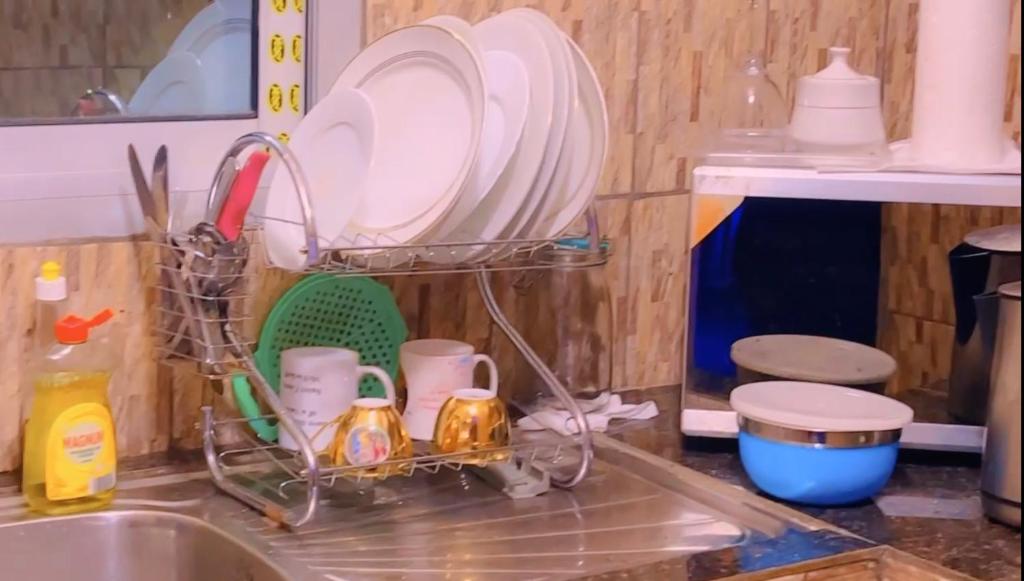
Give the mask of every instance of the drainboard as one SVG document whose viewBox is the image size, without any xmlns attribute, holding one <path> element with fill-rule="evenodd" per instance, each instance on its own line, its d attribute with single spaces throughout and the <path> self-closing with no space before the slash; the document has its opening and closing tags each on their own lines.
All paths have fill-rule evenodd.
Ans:
<svg viewBox="0 0 1024 581">
<path fill-rule="evenodd" d="M 554 489 L 539 497 L 512 500 L 472 475 L 449 472 L 391 479 L 365 490 L 338 490 L 326 495 L 315 522 L 294 532 L 279 529 L 259 514 L 225 496 L 211 493 L 211 483 L 201 474 L 169 482 L 166 477 L 151 486 L 137 480 L 120 492 L 114 509 L 88 515 L 40 519 L 26 515 L 21 508 L 2 510 L 18 500 L 0 498 L 0 580 L 15 579 L 129 580 L 182 581 L 198 579 L 233 581 L 408 579 L 492 580 L 567 579 L 632 568 L 738 546 L 747 547 L 788 533 L 812 530 L 758 499 L 737 500 L 740 493 L 723 484 L 623 446 L 606 443 L 599 451 L 592 475 L 570 491 Z"/>
<path fill-rule="evenodd" d="M 600 461 L 592 475 L 571 491 L 555 490 L 536 498 L 512 500 L 469 475 L 447 473 L 387 481 L 366 495 L 344 495 L 342 503 L 329 497 L 318 523 L 296 531 L 280 531 L 250 514 L 246 521 L 250 532 L 260 537 L 276 553 L 332 579 L 377 579 L 391 575 L 410 575 L 416 578 L 562 579 L 654 562 L 673 557 L 719 549 L 743 542 L 751 532 L 702 505 Z"/>
</svg>

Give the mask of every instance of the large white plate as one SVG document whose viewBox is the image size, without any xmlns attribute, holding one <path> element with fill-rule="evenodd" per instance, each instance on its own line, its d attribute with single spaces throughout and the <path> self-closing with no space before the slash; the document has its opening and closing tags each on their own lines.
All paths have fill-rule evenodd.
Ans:
<svg viewBox="0 0 1024 581">
<path fill-rule="evenodd" d="M 446 215 L 465 186 L 477 158 L 484 117 L 485 93 L 480 64 L 466 43 L 445 28 L 428 25 L 418 25 L 401 29 L 384 36 L 366 48 L 347 65 L 332 89 L 357 88 L 365 92 L 373 103 L 378 123 L 375 159 L 361 200 L 344 235 L 353 246 L 372 246 L 378 243 L 403 243 L 413 241 L 428 231 Z"/>
<path fill-rule="evenodd" d="M 333 91 L 308 112 L 293 133 L 288 146 L 300 161 L 310 187 L 310 197 L 319 239 L 325 246 L 331 243 L 344 229 L 360 198 L 373 160 L 376 135 L 376 120 L 372 103 L 362 92 L 352 89 L 340 89 Z M 305 245 L 305 233 L 300 205 L 290 176 L 285 168 L 279 165 L 273 177 L 266 204 L 264 229 L 268 257 L 271 263 L 279 267 L 296 270 L 304 266 L 306 255 L 301 251 Z"/>
<path fill-rule="evenodd" d="M 207 98 L 203 113 L 244 113 L 252 110 L 252 88 L 254 83 L 252 68 L 253 0 L 217 0 L 196 14 L 177 37 L 167 54 L 189 52 L 196 56 L 200 64 Z"/>
<path fill-rule="evenodd" d="M 547 16 L 533 9 L 522 8 L 510 10 L 504 13 L 510 17 L 524 20 L 540 32 L 552 66 L 554 95 L 551 122 L 542 165 L 526 199 L 516 216 L 503 233 L 505 238 L 520 238 L 529 233 L 526 229 L 536 213 L 545 211 L 547 207 L 545 200 L 553 185 L 563 180 L 567 169 L 560 167 L 572 109 L 576 99 L 577 83 L 575 70 L 570 52 L 559 29 Z"/>
<path fill-rule="evenodd" d="M 134 93 L 127 106 L 130 113 L 134 115 L 193 115 L 206 110 L 207 102 L 207 95 L 199 61 L 194 55 L 184 52 L 167 56 L 150 71 Z"/>
<path fill-rule="evenodd" d="M 480 205 L 490 194 L 512 160 L 523 133 L 529 109 L 529 79 L 525 66 L 515 55 L 506 51 L 486 51 L 483 56 L 484 60 L 488 98 L 479 158 L 470 178 L 469 186 L 462 194 L 451 212 L 430 236 L 434 242 L 457 241 L 475 241 L 486 235 L 487 226 L 500 217 Z M 499 235 L 501 228 L 496 224 L 491 235 Z"/>
<path fill-rule="evenodd" d="M 606 103 L 599 78 L 579 46 L 567 36 L 563 39 L 571 50 L 578 81 L 578 99 L 571 125 L 571 157 L 564 162 L 571 166 L 563 191 L 569 195 L 562 200 L 557 211 L 552 211 L 550 215 L 535 225 L 529 237 L 538 238 L 551 238 L 561 235 L 586 209 L 594 198 L 606 159 L 608 139 L 608 117 Z"/>
<path fill-rule="evenodd" d="M 445 14 L 446 15 L 437 15 L 420 22 L 425 25 L 439 26 L 446 29 L 458 37 L 467 44 L 475 56 L 482 60 L 483 50 L 477 41 L 471 24 L 459 17 Z"/>
<path fill-rule="evenodd" d="M 528 78 L 529 106 L 521 137 L 515 152 L 489 193 L 477 206 L 460 230 L 448 238 L 462 242 L 488 241 L 500 238 L 530 192 L 542 166 L 554 107 L 554 72 L 542 35 L 528 22 L 521 18 L 502 13 L 476 24 L 474 30 L 477 41 L 485 53 L 494 51 L 509 52 L 525 66 Z M 457 260 L 463 260 L 482 251 L 483 247 L 461 248 Z"/>
</svg>

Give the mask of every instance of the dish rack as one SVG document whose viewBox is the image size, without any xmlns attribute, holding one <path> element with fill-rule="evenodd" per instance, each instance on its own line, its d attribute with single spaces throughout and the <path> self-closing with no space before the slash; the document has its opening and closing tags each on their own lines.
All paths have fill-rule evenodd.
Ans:
<svg viewBox="0 0 1024 581">
<path fill-rule="evenodd" d="M 577 434 L 565 437 L 554 432 L 515 432 L 512 445 L 488 453 L 507 460 L 479 466 L 476 453 L 432 454 L 421 446 L 412 458 L 376 464 L 370 477 L 363 466 L 326 466 L 306 436 L 285 411 L 282 402 L 257 367 L 252 351 L 256 334 L 250 312 L 258 266 L 251 247 L 244 237 L 237 243 L 226 243 L 209 224 L 201 223 L 187 233 L 166 234 L 159 241 L 159 289 L 163 297 L 157 331 L 164 359 L 188 359 L 221 393 L 235 375 L 244 374 L 270 413 L 256 421 L 274 421 L 300 445 L 294 452 L 260 440 L 244 428 L 250 418 L 218 416 L 211 405 L 202 406 L 201 428 L 204 455 L 216 487 L 289 529 L 310 523 L 334 491 L 366 493 L 379 478 L 470 468 L 510 496 L 529 496 L 545 488 L 548 484 L 571 489 L 588 475 L 593 457 L 592 437 L 585 415 L 559 380 L 507 319 L 494 295 L 491 274 L 496 271 L 526 271 L 556 268 L 591 268 L 607 263 L 608 249 L 600 238 L 595 209 L 586 211 L 587 238 L 575 239 L 572 250 L 554 240 L 511 240 L 420 245 L 364 242 L 353 248 L 323 248 L 317 236 L 309 187 L 300 164 L 288 147 L 272 135 L 256 132 L 237 139 L 222 159 L 221 168 L 251 147 L 264 147 L 275 154 L 292 179 L 302 209 L 307 273 L 327 273 L 338 276 L 387 276 L 441 273 L 472 273 L 490 316 L 540 378 L 544 393 L 540 403 L 562 407 L 575 421 Z M 448 259 L 470 245 L 476 257 L 473 263 L 455 263 Z M 207 208 L 212 208 L 222 172 L 219 166 L 208 197 Z M 539 402 L 523 403 L 509 402 L 510 412 L 524 414 Z"/>
</svg>

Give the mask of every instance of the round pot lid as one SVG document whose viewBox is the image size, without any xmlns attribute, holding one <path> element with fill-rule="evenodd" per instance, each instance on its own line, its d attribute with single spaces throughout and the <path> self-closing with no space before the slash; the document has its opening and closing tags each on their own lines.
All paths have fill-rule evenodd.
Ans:
<svg viewBox="0 0 1024 581">
<path fill-rule="evenodd" d="M 974 231 L 965 236 L 965 243 L 978 248 L 994 252 L 1011 253 L 1021 253 L 1021 224 L 1005 225 Z"/>
<path fill-rule="evenodd" d="M 888 397 L 860 390 L 819 383 L 784 381 L 771 381 L 743 385 L 733 390 L 729 401 L 737 413 L 747 418 L 769 424 L 804 430 L 844 432 L 863 431 L 880 431 L 902 429 L 913 421 L 913 410 L 907 405 Z"/>
<path fill-rule="evenodd" d="M 735 342 L 731 349 L 731 358 L 736 364 L 749 370 L 783 379 L 850 385 L 864 385 L 886 382 L 897 371 L 897 363 L 890 355 L 876 348 L 849 341 L 820 336 L 779 334 L 750 337 Z"/>
</svg>

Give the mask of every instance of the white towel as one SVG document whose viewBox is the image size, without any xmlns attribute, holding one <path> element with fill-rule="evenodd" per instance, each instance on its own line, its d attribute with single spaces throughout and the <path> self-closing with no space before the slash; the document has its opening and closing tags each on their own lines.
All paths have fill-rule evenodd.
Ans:
<svg viewBox="0 0 1024 581">
<path fill-rule="evenodd" d="M 604 433 L 608 428 L 611 419 L 645 420 L 656 417 L 659 411 L 655 401 L 649 401 L 638 404 L 624 404 L 619 395 L 605 393 L 592 400 L 576 400 L 585 415 L 591 431 Z M 574 435 L 580 432 L 575 420 L 567 410 L 553 404 L 540 406 L 536 411 L 517 421 L 517 427 L 527 431 L 533 431 L 549 429 L 563 435 Z"/>
</svg>

